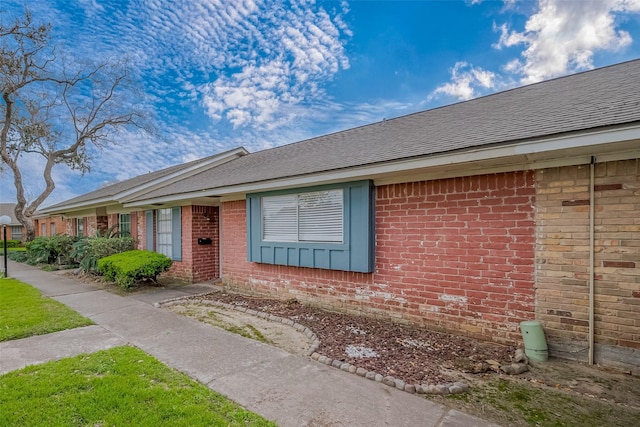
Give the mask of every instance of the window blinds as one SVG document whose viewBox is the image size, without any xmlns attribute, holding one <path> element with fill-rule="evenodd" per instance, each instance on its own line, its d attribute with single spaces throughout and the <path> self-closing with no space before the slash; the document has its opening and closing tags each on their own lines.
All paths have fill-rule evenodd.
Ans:
<svg viewBox="0 0 640 427">
<path fill-rule="evenodd" d="M 343 189 L 267 197 L 262 197 L 262 215 L 263 241 L 300 242 L 322 242 L 341 243 L 343 239 Z"/>
</svg>

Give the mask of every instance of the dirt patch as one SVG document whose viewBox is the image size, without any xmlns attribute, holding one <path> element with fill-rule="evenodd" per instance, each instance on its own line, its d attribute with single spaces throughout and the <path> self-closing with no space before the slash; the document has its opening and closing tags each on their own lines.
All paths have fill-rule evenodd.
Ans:
<svg viewBox="0 0 640 427">
<path fill-rule="evenodd" d="M 324 311 L 301 304 L 294 300 L 284 301 L 252 297 L 227 292 L 215 292 L 205 296 L 183 301 L 170 309 L 225 329 L 250 325 L 261 332 L 264 341 L 296 354 L 305 354 L 311 344 L 307 336 L 291 327 L 234 310 L 210 306 L 214 301 L 230 304 L 292 320 L 311 329 L 321 341 L 318 353 L 371 371 L 401 379 L 410 384 L 430 384 L 446 382 L 463 381 L 471 386 L 471 393 L 445 396 L 428 396 L 450 407 L 461 410 L 505 426 L 621 426 L 640 425 L 640 377 L 573 362 L 553 359 L 547 363 L 530 366 L 530 371 L 518 376 L 509 376 L 499 372 L 498 365 L 511 362 L 515 348 L 393 323 L 383 320 Z"/>
<path fill-rule="evenodd" d="M 312 343 L 311 339 L 301 332 L 286 324 L 262 318 L 242 312 L 198 303 L 187 303 L 185 304 L 175 304 L 165 307 L 174 312 L 195 318 L 205 323 L 224 329 L 228 331 L 272 345 L 291 353 L 304 356 L 308 355 Z"/>
</svg>

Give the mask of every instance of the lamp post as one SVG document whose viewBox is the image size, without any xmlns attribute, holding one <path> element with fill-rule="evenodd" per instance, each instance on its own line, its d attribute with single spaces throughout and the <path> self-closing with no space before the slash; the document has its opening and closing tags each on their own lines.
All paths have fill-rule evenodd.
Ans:
<svg viewBox="0 0 640 427">
<path fill-rule="evenodd" d="M 3 227 L 4 249 L 4 277 L 7 278 L 8 276 L 8 269 L 7 264 L 8 266 L 7 243 L 7 230 L 6 232 L 7 226 L 11 223 L 11 219 L 10 217 L 6 215 L 2 215 L 1 217 L 0 215 L 0 223 Z"/>
</svg>

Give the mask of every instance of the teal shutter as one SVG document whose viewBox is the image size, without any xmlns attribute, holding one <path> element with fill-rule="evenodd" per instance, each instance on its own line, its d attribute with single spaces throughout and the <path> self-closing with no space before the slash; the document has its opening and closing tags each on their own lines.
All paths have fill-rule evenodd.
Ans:
<svg viewBox="0 0 640 427">
<path fill-rule="evenodd" d="M 182 241 L 181 231 L 182 227 L 181 224 L 181 207 L 176 207 L 172 209 L 172 249 L 172 259 L 176 261 L 182 261 Z"/>
<path fill-rule="evenodd" d="M 360 272 L 368 273 L 374 271 L 375 255 L 375 188 L 372 181 L 358 181 L 350 183 L 253 194 L 247 195 L 247 253 L 249 262 Z M 341 243 L 327 241 L 323 242 L 279 242 L 263 240 L 261 198 L 286 194 L 305 193 L 342 188 L 343 192 L 343 238 Z M 333 224 L 330 231 L 334 233 Z"/>
<path fill-rule="evenodd" d="M 154 246 L 153 223 L 153 210 L 145 211 L 145 231 L 146 249 L 151 251 L 155 250 Z"/>
</svg>

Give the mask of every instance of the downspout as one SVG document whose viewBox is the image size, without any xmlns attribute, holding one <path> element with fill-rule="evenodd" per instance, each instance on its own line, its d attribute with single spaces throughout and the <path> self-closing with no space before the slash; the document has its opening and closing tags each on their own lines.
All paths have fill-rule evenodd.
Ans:
<svg viewBox="0 0 640 427">
<path fill-rule="evenodd" d="M 218 207 L 218 253 L 219 273 L 218 282 L 222 282 L 222 276 L 223 272 L 222 271 L 223 262 L 222 255 L 223 257 L 222 250 L 222 246 L 223 238 L 222 234 L 223 230 L 222 223 L 222 203 L 220 203 Z"/>
<path fill-rule="evenodd" d="M 596 160 L 595 156 L 592 156 L 590 166 L 590 190 L 589 231 L 589 307 L 589 347 L 588 362 L 590 366 L 594 364 L 594 286 L 595 274 L 594 269 L 595 265 L 594 258 L 594 234 L 595 194 L 595 164 Z"/>
</svg>

